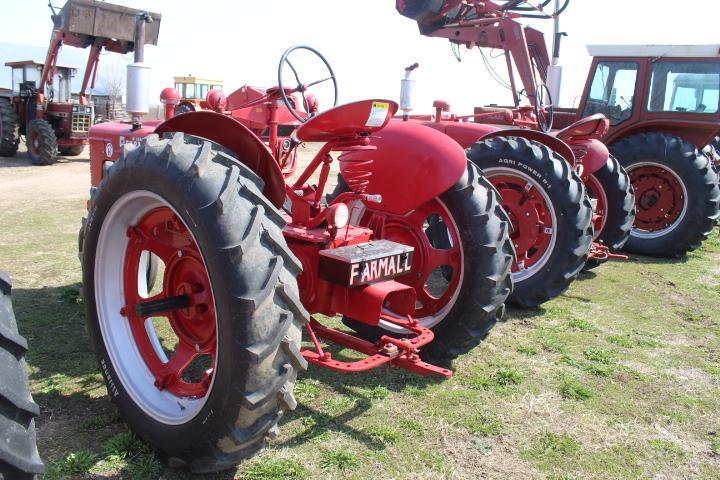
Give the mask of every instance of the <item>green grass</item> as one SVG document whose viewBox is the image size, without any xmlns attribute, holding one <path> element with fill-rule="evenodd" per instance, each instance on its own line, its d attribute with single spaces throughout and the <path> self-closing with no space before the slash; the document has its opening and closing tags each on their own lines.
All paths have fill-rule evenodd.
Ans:
<svg viewBox="0 0 720 480">
<path fill-rule="evenodd" d="M 575 400 L 587 400 L 593 397 L 592 391 L 587 387 L 572 379 L 564 379 L 560 386 L 560 394 L 564 399 Z"/>
<path fill-rule="evenodd" d="M 720 469 L 720 366 L 720 244 L 715 233 L 700 249 L 682 260 L 660 260 L 634 256 L 628 262 L 610 262 L 578 279 L 564 295 L 533 311 L 508 310 L 507 321 L 498 324 L 484 343 L 456 361 L 454 378 L 444 381 L 385 367 L 364 374 L 344 375 L 312 366 L 300 376 L 295 390 L 299 408 L 280 419 L 281 434 L 268 448 L 229 473 L 203 476 L 210 479 L 395 478 L 477 478 L 486 471 L 490 478 L 718 478 Z M 79 178 L 68 195 L 57 198 L 36 198 L 38 189 L 17 191 L 11 199 L 7 189 L 0 187 L 0 266 L 14 278 L 14 302 L 20 330 L 30 343 L 27 359 L 32 392 L 42 411 L 37 423 L 39 449 L 48 469 L 47 479 L 74 478 L 192 479 L 185 471 L 169 468 L 130 431 L 109 399 L 85 330 L 84 305 L 79 295 L 81 276 L 76 251 L 77 229 L 85 208 L 88 178 Z M 2 179 L 37 175 L 37 169 L 0 168 Z M 47 167 L 61 178 L 73 165 Z"/>
<path fill-rule="evenodd" d="M 306 478 L 308 472 L 298 459 L 284 459 L 280 458 L 264 457 L 250 463 L 246 469 L 243 477 L 248 480 L 297 480 Z"/>
</svg>

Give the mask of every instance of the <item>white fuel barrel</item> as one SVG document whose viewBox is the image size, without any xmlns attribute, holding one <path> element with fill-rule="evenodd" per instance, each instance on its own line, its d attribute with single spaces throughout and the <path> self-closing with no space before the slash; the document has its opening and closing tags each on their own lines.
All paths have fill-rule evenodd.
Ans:
<svg viewBox="0 0 720 480">
<path fill-rule="evenodd" d="M 127 66 L 126 98 L 127 112 L 131 114 L 147 114 L 149 111 L 149 97 L 150 87 L 151 67 L 143 63 L 132 63 Z"/>
</svg>

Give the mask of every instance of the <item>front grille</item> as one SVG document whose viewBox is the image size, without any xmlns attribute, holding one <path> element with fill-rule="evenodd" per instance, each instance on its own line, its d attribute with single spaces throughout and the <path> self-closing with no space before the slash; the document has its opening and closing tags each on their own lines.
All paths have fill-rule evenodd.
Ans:
<svg viewBox="0 0 720 480">
<path fill-rule="evenodd" d="M 71 128 L 73 132 L 88 132 L 91 125 L 91 118 L 89 114 L 85 114 L 73 113 L 72 115 Z"/>
</svg>

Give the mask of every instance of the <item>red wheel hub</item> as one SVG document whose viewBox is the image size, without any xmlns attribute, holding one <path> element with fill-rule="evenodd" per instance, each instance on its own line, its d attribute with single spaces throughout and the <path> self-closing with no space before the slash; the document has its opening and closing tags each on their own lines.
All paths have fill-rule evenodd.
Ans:
<svg viewBox="0 0 720 480">
<path fill-rule="evenodd" d="M 603 187 L 599 180 L 593 175 L 589 175 L 589 176 L 582 178 L 588 190 L 589 195 L 594 201 L 593 217 L 594 235 L 595 239 L 600 235 L 607 221 L 608 203 L 607 197 Z"/>
<path fill-rule="evenodd" d="M 166 206 L 149 211 L 135 226 L 128 229 L 129 241 L 125 257 L 124 276 L 125 307 L 121 313 L 127 318 L 140 355 L 155 378 L 156 387 L 182 397 L 202 397 L 207 393 L 217 359 L 216 326 L 216 315 L 210 282 L 198 247 L 182 220 Z M 144 252 L 151 252 L 165 264 L 165 272 L 162 279 L 158 278 L 157 283 L 162 281 L 160 293 L 147 297 L 140 293 L 141 285 L 139 280 L 147 274 L 145 270 L 141 271 L 141 258 Z M 177 344 L 172 354 L 166 362 L 158 351 L 159 346 L 153 334 L 154 326 L 150 325 L 153 317 L 165 317 L 177 338 Z M 194 360 L 202 356 L 210 358 L 209 367 L 200 374 L 198 379 L 188 379 L 185 373 Z"/>
<path fill-rule="evenodd" d="M 406 216 L 371 215 L 370 223 L 381 227 L 376 231 L 382 231 L 381 238 L 390 240 L 414 247 L 413 272 L 397 279 L 402 283 L 415 288 L 419 305 L 414 317 L 419 318 L 433 316 L 447 306 L 454 299 L 462 277 L 462 249 L 458 229 L 447 208 L 437 199 L 433 199 Z"/>
<path fill-rule="evenodd" d="M 685 193 L 682 185 L 678 178 L 668 170 L 658 166 L 641 166 L 630 170 L 629 175 L 635 191 L 637 212 L 635 222 L 635 227 L 651 232 L 665 229 L 675 223 L 680 217 L 684 209 L 685 201 Z"/>
<path fill-rule="evenodd" d="M 503 198 L 503 207 L 509 215 L 512 226 L 511 236 L 517 255 L 517 262 L 512 265 L 512 272 L 516 272 L 530 268 L 539 262 L 548 250 L 551 244 L 554 227 L 551 206 L 547 204 L 542 194 L 535 185 L 522 177 L 505 174 L 488 177 Z"/>
</svg>

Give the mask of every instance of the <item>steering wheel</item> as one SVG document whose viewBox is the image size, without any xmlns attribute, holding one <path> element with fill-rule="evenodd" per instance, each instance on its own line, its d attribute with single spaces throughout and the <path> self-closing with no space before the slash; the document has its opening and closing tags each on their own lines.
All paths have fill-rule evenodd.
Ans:
<svg viewBox="0 0 720 480">
<path fill-rule="evenodd" d="M 288 109 L 297 120 L 304 123 L 312 116 L 306 94 L 307 90 L 311 87 L 327 81 L 332 81 L 334 89 L 334 100 L 333 107 L 337 105 L 338 96 L 337 83 L 334 73 L 329 63 L 322 54 L 313 48 L 308 46 L 299 45 L 290 48 L 284 52 L 280 61 L 278 69 L 278 84 L 283 102 Z M 291 53 L 297 50 L 306 50 L 312 53 L 319 58 L 325 64 L 330 76 L 305 84 L 301 81 L 298 72 L 290 61 L 289 57 Z M 303 100 L 303 105 L 308 116 L 304 118 L 297 112 L 293 102 L 287 96 L 283 82 L 283 73 L 286 65 L 291 69 L 297 82 L 296 91 L 301 93 Z"/>
<path fill-rule="evenodd" d="M 534 112 L 536 116 L 539 129 L 544 132 L 549 132 L 552 127 L 554 119 L 554 109 L 550 92 L 547 86 L 543 82 L 536 87 L 534 103 Z"/>
</svg>

